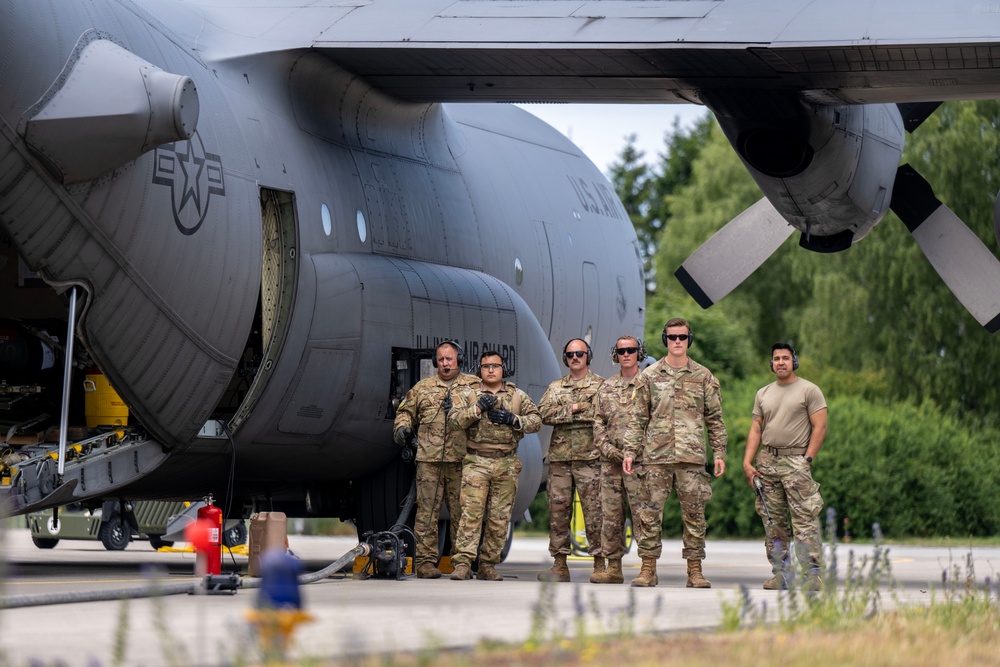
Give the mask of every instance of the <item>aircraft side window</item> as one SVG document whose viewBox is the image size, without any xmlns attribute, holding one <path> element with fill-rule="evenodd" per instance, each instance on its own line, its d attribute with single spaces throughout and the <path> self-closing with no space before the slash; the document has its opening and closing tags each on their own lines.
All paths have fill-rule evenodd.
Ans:
<svg viewBox="0 0 1000 667">
<path fill-rule="evenodd" d="M 332 220 L 330 211 L 326 203 L 323 203 L 321 207 L 321 214 L 323 229 L 327 237 L 330 236 L 332 232 Z"/>
<path fill-rule="evenodd" d="M 367 238 L 367 226 L 363 212 L 359 209 L 357 213 L 357 224 L 359 237 L 361 242 L 364 243 Z"/>
</svg>

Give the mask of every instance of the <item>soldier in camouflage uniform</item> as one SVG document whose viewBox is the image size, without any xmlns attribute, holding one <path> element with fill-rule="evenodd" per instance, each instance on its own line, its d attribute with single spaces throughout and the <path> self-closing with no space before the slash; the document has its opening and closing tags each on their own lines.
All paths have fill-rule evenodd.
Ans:
<svg viewBox="0 0 1000 667">
<path fill-rule="evenodd" d="M 605 572 L 591 577 L 591 583 L 620 584 L 624 582 L 622 560 L 625 550 L 626 495 L 634 517 L 638 518 L 641 490 L 638 478 L 642 464 L 633 460 L 633 475 L 624 475 L 622 467 L 627 438 L 631 434 L 638 440 L 646 427 L 639 407 L 648 404 L 648 387 L 638 369 L 639 359 L 646 357 L 643 343 L 635 337 L 626 335 L 619 338 L 611 352 L 613 362 L 620 364 L 621 372 L 604 381 L 595 397 L 594 441 L 602 457 L 601 485 L 602 518 L 601 553 L 608 561 Z M 638 451 L 642 448 L 640 440 L 631 448 Z"/>
<path fill-rule="evenodd" d="M 821 548 L 819 515 L 823 506 L 818 484 L 812 479 L 811 468 L 824 440 L 827 428 L 827 407 L 823 393 L 815 384 L 796 376 L 798 357 L 788 343 L 777 343 L 772 347 L 771 368 L 777 379 L 757 392 L 742 466 L 749 485 L 753 488 L 755 478 L 760 478 L 766 506 L 757 497 L 756 508 L 764 523 L 766 552 L 774 575 L 764 583 L 763 589 L 774 590 L 785 586 L 784 574 L 791 540 L 796 540 L 796 556 L 808 575 L 807 584 L 814 588 L 820 587 Z"/>
<path fill-rule="evenodd" d="M 394 423 L 394 441 L 402 447 L 408 446 L 417 428 L 416 477 L 416 512 L 414 530 L 417 542 L 415 553 L 417 578 L 439 578 L 438 525 L 442 501 L 446 504 L 451 517 L 450 526 L 451 541 L 453 549 L 461 510 L 459 501 L 461 488 L 462 461 L 466 453 L 466 432 L 462 429 L 446 429 L 446 420 L 455 388 L 478 384 L 478 377 L 460 372 L 461 348 L 456 341 L 446 341 L 436 348 L 434 364 L 437 374 L 420 381 L 410 389 L 398 407 Z"/>
<path fill-rule="evenodd" d="M 550 531 L 549 552 L 554 560 L 553 568 L 537 576 L 540 581 L 570 582 L 567 558 L 571 550 L 570 528 L 573 505 L 574 487 L 581 502 L 589 551 L 594 558 L 594 576 L 605 571 L 605 559 L 601 551 L 601 502 L 600 495 L 601 463 L 593 435 L 594 406 L 593 399 L 604 378 L 588 370 L 593 356 L 589 343 L 581 339 L 572 339 L 564 346 L 563 360 L 570 373 L 549 385 L 539 404 L 543 424 L 554 426 L 548 452 L 547 492 L 550 515 Z"/>
<path fill-rule="evenodd" d="M 497 352 L 484 351 L 480 359 L 480 382 L 455 394 L 455 404 L 448 421 L 450 427 L 468 429 L 467 453 L 463 465 L 461 503 L 462 510 L 453 560 L 455 567 L 450 579 L 460 580 L 471 579 L 471 564 L 475 557 L 481 534 L 483 538 L 477 579 L 499 581 L 503 579 L 495 569 L 505 543 L 517 489 L 518 476 L 522 466 L 516 454 L 518 443 L 525 434 L 537 432 L 542 424 L 537 407 L 526 394 L 511 383 L 503 381 L 504 371 L 503 360 Z"/>
<path fill-rule="evenodd" d="M 650 390 L 645 413 L 648 419 L 642 444 L 641 455 L 645 469 L 641 477 L 642 495 L 638 527 L 639 543 L 638 552 L 642 560 L 642 571 L 632 582 L 632 586 L 655 586 L 658 582 L 656 562 L 662 550 L 661 527 L 663 506 L 672 489 L 676 489 L 681 508 L 683 528 L 683 556 L 687 561 L 687 587 L 708 588 L 712 586 L 702 573 L 706 528 L 705 507 L 712 495 L 711 478 L 705 467 L 706 457 L 704 434 L 707 426 L 709 444 L 713 452 L 715 477 L 724 474 L 728 432 L 723 421 L 719 383 L 708 369 L 688 358 L 687 353 L 691 340 L 690 326 L 684 319 L 676 318 L 667 322 L 662 335 L 669 354 L 642 372 Z M 633 462 L 640 453 L 629 441 L 626 446 L 623 469 L 626 474 L 634 474 Z"/>
</svg>

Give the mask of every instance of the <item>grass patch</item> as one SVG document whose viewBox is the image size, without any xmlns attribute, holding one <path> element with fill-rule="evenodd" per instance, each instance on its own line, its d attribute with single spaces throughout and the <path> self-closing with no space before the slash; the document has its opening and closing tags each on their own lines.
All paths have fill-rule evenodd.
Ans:
<svg viewBox="0 0 1000 667">
<path fill-rule="evenodd" d="M 534 648 L 483 645 L 471 651 L 437 653 L 432 663 L 437 667 L 511 667 L 584 666 L 616 664 L 643 667 L 678 665 L 689 667 L 761 667 L 769 664 L 787 667 L 842 667 L 846 665 L 864 665 L 872 667 L 937 667 L 945 664 L 968 666 L 995 665 L 1000 651 L 1000 618 L 995 605 L 967 614 L 962 603 L 948 603 L 931 608 L 909 609 L 883 615 L 860 627 L 847 631 L 822 630 L 804 627 L 791 629 L 761 628 L 718 635 L 689 634 L 665 637 L 637 637 L 606 640 L 565 641 Z M 428 664 L 426 654 L 404 654 L 319 663 L 328 666 L 348 664 L 364 667 L 416 667 Z"/>
<path fill-rule="evenodd" d="M 891 544 L 926 547 L 937 547 L 963 549 L 971 549 L 975 547 L 995 547 L 1000 545 L 1000 537 L 973 537 L 969 536 L 963 537 L 945 537 L 941 537 L 911 538 L 895 538 L 891 540 Z M 869 539 L 868 543 L 872 543 Z"/>
</svg>

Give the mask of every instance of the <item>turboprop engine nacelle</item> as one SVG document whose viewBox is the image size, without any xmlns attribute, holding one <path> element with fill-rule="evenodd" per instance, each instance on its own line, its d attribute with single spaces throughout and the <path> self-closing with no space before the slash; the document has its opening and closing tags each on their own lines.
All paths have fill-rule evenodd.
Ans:
<svg viewBox="0 0 1000 667">
<path fill-rule="evenodd" d="M 709 100 L 710 106 L 719 103 L 717 113 L 720 125 L 759 187 L 782 217 L 803 234 L 801 245 L 814 251 L 831 252 L 845 249 L 868 233 L 884 216 L 889 208 L 894 180 L 904 145 L 904 127 L 898 108 L 892 104 L 820 106 L 798 100 L 772 99 L 748 107 L 745 99 L 736 108 L 722 100 Z"/>
</svg>

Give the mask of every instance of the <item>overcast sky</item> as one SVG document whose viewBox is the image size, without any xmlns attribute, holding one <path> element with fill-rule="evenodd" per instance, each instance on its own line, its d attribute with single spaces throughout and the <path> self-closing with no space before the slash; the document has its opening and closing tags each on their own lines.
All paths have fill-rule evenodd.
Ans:
<svg viewBox="0 0 1000 667">
<path fill-rule="evenodd" d="M 681 118 L 681 127 L 688 127 L 699 118 L 708 113 L 704 107 L 693 105 L 675 105 L 527 104 L 521 106 L 557 129 L 578 145 L 599 168 L 606 173 L 626 143 L 626 137 L 634 132 L 637 136 L 636 147 L 645 153 L 644 160 L 650 163 L 658 163 L 658 155 L 664 151 L 664 134 L 672 128 L 675 116 Z"/>
</svg>

